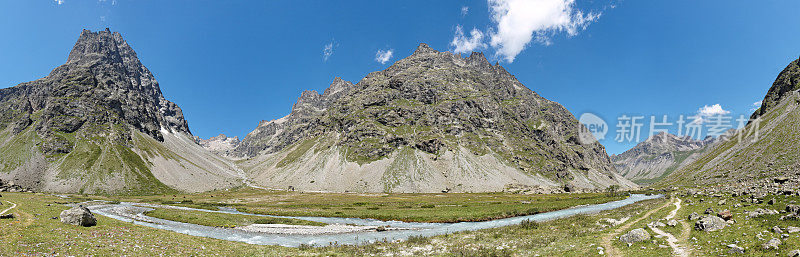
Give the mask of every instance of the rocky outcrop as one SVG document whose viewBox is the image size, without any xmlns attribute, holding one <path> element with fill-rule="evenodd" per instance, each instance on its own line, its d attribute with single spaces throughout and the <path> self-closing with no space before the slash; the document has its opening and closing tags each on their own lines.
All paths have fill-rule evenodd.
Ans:
<svg viewBox="0 0 800 257">
<path fill-rule="evenodd" d="M 54 69 L 44 78 L 0 90 L 0 169 L 0 178 L 21 186 L 39 191 L 74 193 L 122 193 L 131 194 L 207 190 L 227 188 L 238 184 L 233 166 L 227 161 L 205 151 L 194 143 L 187 123 L 177 105 L 165 99 L 154 76 L 139 60 L 136 54 L 120 33 L 107 30 L 96 32 L 83 30 L 69 55 L 66 63 Z"/>
<path fill-rule="evenodd" d="M 611 159 L 616 168 L 619 173 L 634 182 L 644 185 L 651 184 L 666 176 L 677 168 L 699 157 L 707 146 L 717 142 L 716 138 L 708 137 L 702 140 L 696 140 L 688 136 L 681 137 L 664 132 L 652 136 L 634 147 L 618 155 L 612 155 Z"/>
<path fill-rule="evenodd" d="M 769 111 L 773 109 L 784 99 L 789 96 L 795 91 L 800 90 L 800 59 L 797 59 L 788 64 L 779 74 L 762 101 L 760 108 L 755 111 L 751 116 L 752 119 L 764 116 Z"/>
<path fill-rule="evenodd" d="M 249 159 L 242 164 L 256 182 L 268 187 L 304 190 L 382 192 L 436 192 L 501 191 L 510 184 L 561 190 L 568 184 L 577 190 L 602 190 L 611 185 L 621 185 L 623 189 L 636 186 L 617 174 L 602 146 L 598 142 L 583 143 L 578 138 L 579 123 L 562 105 L 543 98 L 523 85 L 500 65 L 491 65 L 481 53 L 474 53 L 466 58 L 446 52 L 439 52 L 422 43 L 412 55 L 397 62 L 385 70 L 371 73 L 354 85 L 337 77 L 323 94 L 312 91 L 303 92 L 288 116 L 275 120 L 261 122 L 232 152 L 232 156 Z"/>
<path fill-rule="evenodd" d="M 82 206 L 78 206 L 67 210 L 62 211 L 59 216 L 62 223 L 73 225 L 86 227 L 95 226 L 97 222 L 94 216 L 88 208 Z"/>
</svg>

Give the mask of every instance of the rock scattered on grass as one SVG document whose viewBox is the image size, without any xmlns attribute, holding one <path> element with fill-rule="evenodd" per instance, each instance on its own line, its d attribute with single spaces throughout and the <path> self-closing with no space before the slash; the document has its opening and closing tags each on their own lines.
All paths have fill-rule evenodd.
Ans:
<svg viewBox="0 0 800 257">
<path fill-rule="evenodd" d="M 728 223 L 720 217 L 712 216 L 709 215 L 702 218 L 695 223 L 695 229 L 699 231 L 711 232 L 723 229 L 728 226 Z"/>
<path fill-rule="evenodd" d="M 745 249 L 744 248 L 739 246 L 735 244 L 730 244 L 726 246 L 730 248 L 728 252 L 728 253 L 732 253 L 732 254 L 736 253 L 740 254 L 744 253 Z"/>
<path fill-rule="evenodd" d="M 773 238 L 772 239 L 762 245 L 762 248 L 766 250 L 778 250 L 782 242 L 779 240 L 781 239 Z"/>
<path fill-rule="evenodd" d="M 82 206 L 78 206 L 72 208 L 68 210 L 65 210 L 60 213 L 60 218 L 61 222 L 72 225 L 88 227 L 96 225 L 96 220 L 94 216 L 88 208 Z"/>
<path fill-rule="evenodd" d="M 648 240 L 651 238 L 650 234 L 642 228 L 638 228 L 632 230 L 624 235 L 620 236 L 619 240 L 624 243 L 633 244 L 631 243 L 642 242 Z"/>
</svg>

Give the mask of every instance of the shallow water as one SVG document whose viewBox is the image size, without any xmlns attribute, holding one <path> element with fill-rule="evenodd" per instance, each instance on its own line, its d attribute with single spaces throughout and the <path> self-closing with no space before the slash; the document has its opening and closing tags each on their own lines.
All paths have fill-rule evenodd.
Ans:
<svg viewBox="0 0 800 257">
<path fill-rule="evenodd" d="M 663 197 L 660 195 L 648 195 L 634 194 L 623 200 L 616 201 L 600 204 L 580 206 L 567 209 L 525 216 L 477 222 L 439 223 L 427 223 L 392 221 L 385 221 L 355 218 L 313 217 L 299 217 L 263 215 L 244 213 L 228 208 L 217 211 L 180 207 L 132 203 L 127 203 L 96 205 L 89 207 L 93 213 L 123 221 L 145 226 L 198 236 L 263 245 L 278 245 L 292 247 L 296 247 L 302 244 L 321 246 L 332 244 L 362 244 L 385 240 L 391 241 L 405 239 L 411 236 L 433 236 L 462 231 L 466 231 L 500 227 L 519 224 L 524 220 L 530 220 L 539 222 L 582 214 L 590 214 L 618 208 L 641 201 Z M 292 218 L 331 224 L 350 224 L 368 226 L 388 226 L 396 228 L 406 228 L 402 230 L 379 231 L 370 231 L 336 234 L 296 235 L 249 232 L 237 229 L 211 227 L 177 222 L 149 217 L 142 213 L 152 209 L 147 207 L 171 208 L 187 210 L 240 214 L 258 216 Z"/>
</svg>

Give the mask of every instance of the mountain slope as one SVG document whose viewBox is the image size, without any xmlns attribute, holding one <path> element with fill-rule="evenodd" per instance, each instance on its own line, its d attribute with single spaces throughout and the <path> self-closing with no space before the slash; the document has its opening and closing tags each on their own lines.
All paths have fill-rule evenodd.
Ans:
<svg viewBox="0 0 800 257">
<path fill-rule="evenodd" d="M 618 155 L 612 155 L 611 158 L 618 172 L 626 178 L 641 185 L 646 185 L 658 181 L 676 169 L 700 156 L 707 146 L 712 144 L 717 141 L 712 138 L 707 138 L 703 140 L 695 140 L 690 137 L 681 137 L 663 132 L 652 136 L 645 141 L 638 144 L 634 147 Z"/>
<path fill-rule="evenodd" d="M 563 106 L 543 98 L 524 86 L 499 65 L 491 65 L 480 52 L 466 58 L 446 52 L 438 52 L 422 43 L 412 55 L 397 62 L 385 70 L 371 73 L 355 85 L 337 78 L 323 94 L 312 91 L 303 92 L 289 115 L 280 119 L 262 122 L 233 150 L 232 155 L 248 159 L 241 164 L 257 183 L 270 187 L 306 190 L 376 192 L 500 191 L 512 187 L 541 192 L 558 191 L 566 185 L 584 189 L 604 189 L 612 184 L 628 188 L 636 186 L 617 174 L 600 143 L 582 144 L 578 138 L 578 122 Z"/>
<path fill-rule="evenodd" d="M 78 193 L 148 193 L 171 192 L 177 190 L 195 192 L 229 187 L 240 183 L 235 178 L 236 170 L 229 162 L 209 153 L 195 144 L 180 108 L 163 97 L 158 83 L 149 70 L 142 65 L 133 49 L 125 42 L 120 34 L 108 30 L 99 32 L 83 31 L 69 55 L 67 63 L 56 68 L 45 78 L 0 90 L 0 178 L 21 185 L 43 191 Z"/>
<path fill-rule="evenodd" d="M 674 172 L 659 184 L 666 185 L 708 185 L 739 182 L 751 182 L 767 178 L 781 176 L 788 176 L 797 177 L 800 173 L 800 154 L 797 150 L 800 145 L 800 129 L 797 125 L 800 121 L 800 94 L 797 82 L 800 81 L 800 72 L 798 72 L 798 60 L 795 60 L 780 74 L 769 90 L 761 108 L 754 113 L 752 117 L 759 118 L 759 122 L 751 122 L 744 128 L 736 132 L 728 141 L 722 142 L 710 149 L 698 159 Z"/>
</svg>

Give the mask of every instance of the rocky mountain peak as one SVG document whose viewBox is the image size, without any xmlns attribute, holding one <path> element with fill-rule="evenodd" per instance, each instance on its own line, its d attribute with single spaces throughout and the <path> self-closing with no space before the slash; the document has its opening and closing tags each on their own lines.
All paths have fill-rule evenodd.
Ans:
<svg viewBox="0 0 800 257">
<path fill-rule="evenodd" d="M 420 43 L 413 54 L 413 55 L 422 54 L 438 53 L 439 52 L 435 50 L 425 43 Z"/>
<path fill-rule="evenodd" d="M 757 118 L 763 115 L 777 105 L 792 92 L 800 90 L 800 59 L 796 59 L 787 65 L 779 74 L 775 80 L 762 101 L 762 106 L 751 115 L 751 119 Z"/>
</svg>

